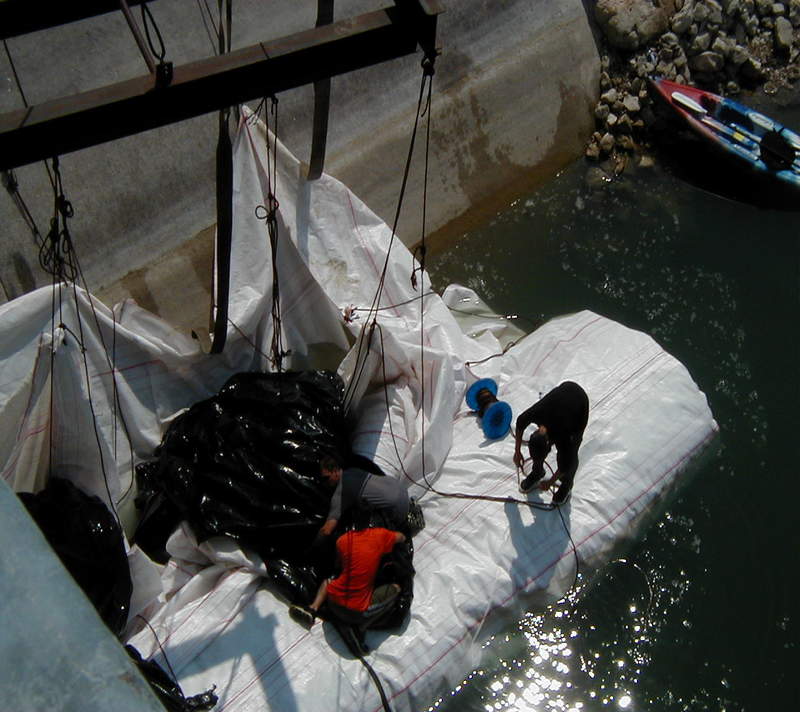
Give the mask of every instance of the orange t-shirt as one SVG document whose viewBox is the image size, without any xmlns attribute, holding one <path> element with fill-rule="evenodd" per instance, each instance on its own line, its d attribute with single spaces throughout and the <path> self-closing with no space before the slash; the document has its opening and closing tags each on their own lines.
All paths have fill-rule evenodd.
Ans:
<svg viewBox="0 0 800 712">
<path fill-rule="evenodd" d="M 382 556 L 393 549 L 395 542 L 395 532 L 382 528 L 371 528 L 359 531 L 348 532 L 337 539 L 336 545 L 342 564 L 342 573 L 328 584 L 327 597 L 334 603 L 352 610 L 363 611 L 370 606 L 374 582 Z"/>
</svg>

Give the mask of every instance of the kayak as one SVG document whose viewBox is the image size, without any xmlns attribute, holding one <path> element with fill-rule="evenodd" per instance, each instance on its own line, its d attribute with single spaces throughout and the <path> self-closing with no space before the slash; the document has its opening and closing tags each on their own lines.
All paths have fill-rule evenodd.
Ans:
<svg viewBox="0 0 800 712">
<path fill-rule="evenodd" d="M 694 87 L 659 78 L 650 81 L 651 88 L 695 134 L 708 143 L 717 147 L 735 159 L 736 163 L 744 168 L 748 167 L 759 176 L 765 178 L 772 177 L 787 185 L 800 189 L 800 135 L 770 118 L 746 106 L 725 97 Z"/>
</svg>

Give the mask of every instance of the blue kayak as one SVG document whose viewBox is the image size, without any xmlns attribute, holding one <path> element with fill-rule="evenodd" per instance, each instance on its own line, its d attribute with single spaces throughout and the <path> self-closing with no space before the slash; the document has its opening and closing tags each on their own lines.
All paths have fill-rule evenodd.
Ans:
<svg viewBox="0 0 800 712">
<path fill-rule="evenodd" d="M 673 110 L 701 138 L 712 143 L 765 177 L 771 176 L 788 185 L 800 189 L 800 135 L 770 118 L 746 106 L 725 97 L 687 85 L 680 84 L 664 79 L 653 79 L 650 84 Z"/>
</svg>

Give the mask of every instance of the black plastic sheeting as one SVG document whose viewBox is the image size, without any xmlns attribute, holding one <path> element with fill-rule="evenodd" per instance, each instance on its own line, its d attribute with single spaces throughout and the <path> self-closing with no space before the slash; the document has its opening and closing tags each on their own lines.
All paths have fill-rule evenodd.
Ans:
<svg viewBox="0 0 800 712">
<path fill-rule="evenodd" d="M 344 386 L 336 373 L 324 371 L 274 373 L 241 373 L 232 377 L 215 396 L 194 405 L 172 422 L 155 454 L 157 459 L 137 466 L 138 504 L 143 513 L 133 540 L 156 561 L 167 561 L 166 540 L 182 520 L 188 521 L 199 541 L 218 535 L 230 536 L 265 559 L 272 589 L 291 603 L 310 604 L 323 577 L 333 575 L 332 536 L 326 546 L 311 547 L 327 515 L 332 492 L 319 473 L 319 460 L 326 455 L 334 455 L 347 465 L 354 464 L 380 474 L 374 463 L 350 454 L 343 405 Z M 392 625 L 398 625 L 407 613 L 412 599 L 413 549 L 410 539 L 388 557 L 381 583 L 390 580 L 401 584 L 402 591 Z M 359 525 L 384 525 L 380 520 L 371 521 L 362 513 L 353 515 Z M 342 529 L 354 523 L 343 518 Z"/>
<path fill-rule="evenodd" d="M 138 503 L 144 506 L 143 517 L 133 539 L 155 560 L 166 562 L 165 541 L 181 520 L 188 520 L 199 542 L 216 535 L 227 535 L 259 553 L 265 559 L 299 557 L 307 550 L 327 514 L 330 495 L 320 477 L 318 463 L 325 454 L 344 456 L 346 448 L 346 431 L 342 406 L 343 384 L 335 373 L 318 371 L 271 374 L 243 373 L 233 376 L 214 397 L 195 404 L 172 422 L 155 454 L 158 460 L 137 467 Z"/>
<path fill-rule="evenodd" d="M 136 649 L 130 645 L 126 645 L 125 650 L 134 662 L 141 673 L 157 696 L 167 712 L 197 712 L 211 710 L 219 700 L 212 690 L 189 697 L 185 697 L 179 685 L 153 660 L 144 660 Z"/>
<path fill-rule="evenodd" d="M 105 504 L 97 497 L 86 494 L 69 481 L 51 477 L 45 489 L 36 494 L 18 493 L 19 497 L 57 555 L 92 603 L 107 626 L 118 637 L 126 626 L 132 591 L 132 582 L 121 530 L 117 521 Z"/>
<path fill-rule="evenodd" d="M 126 627 L 132 592 L 132 581 L 122 531 L 113 514 L 99 498 L 85 493 L 72 483 L 62 478 L 51 477 L 46 487 L 36 494 L 21 492 L 18 496 L 65 567 L 82 589 L 108 628 L 119 638 Z M 154 661 L 144 661 L 133 646 L 124 647 L 168 712 L 196 712 L 213 709 L 218 698 L 210 691 L 189 698 L 185 698 L 181 689 Z"/>
</svg>

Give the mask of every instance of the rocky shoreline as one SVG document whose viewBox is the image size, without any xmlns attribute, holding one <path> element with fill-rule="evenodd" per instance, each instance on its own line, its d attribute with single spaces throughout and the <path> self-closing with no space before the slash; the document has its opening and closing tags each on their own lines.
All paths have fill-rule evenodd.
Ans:
<svg viewBox="0 0 800 712">
<path fill-rule="evenodd" d="M 777 2 L 765 0 L 597 0 L 594 13 L 605 47 L 601 58 L 600 99 L 595 108 L 596 129 L 586 148 L 587 158 L 608 163 L 609 171 L 620 174 L 632 158 L 647 161 L 648 132 L 655 120 L 646 78 L 658 76 L 732 96 L 743 90 L 761 89 L 769 95 L 790 87 L 800 76 L 800 0 Z"/>
</svg>

